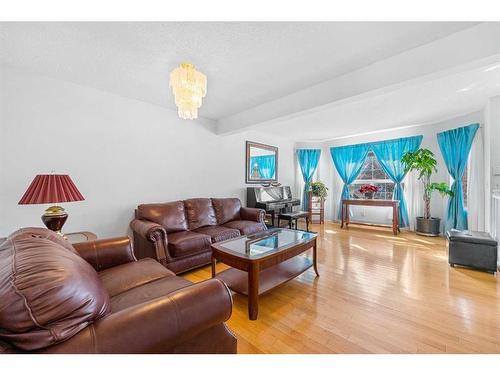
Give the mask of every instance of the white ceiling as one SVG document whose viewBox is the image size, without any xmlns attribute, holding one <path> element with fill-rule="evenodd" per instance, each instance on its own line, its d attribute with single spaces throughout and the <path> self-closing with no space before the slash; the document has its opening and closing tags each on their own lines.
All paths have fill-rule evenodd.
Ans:
<svg viewBox="0 0 500 375">
<path fill-rule="evenodd" d="M 235 22 L 175 23 L 171 22 L 151 23 L 0 23 L 0 64 L 18 67 L 33 72 L 104 90 L 128 97 L 175 109 L 172 95 L 168 87 L 168 73 L 182 61 L 191 61 L 208 76 L 208 93 L 199 115 L 211 119 L 220 119 L 284 96 L 385 59 L 475 25 L 467 22 L 412 22 L 398 23 L 376 22 L 317 22 L 263 22 L 247 23 Z M 347 109 L 339 119 L 357 121 L 361 107 Z M 328 137 L 332 134 L 324 126 L 314 138 Z M 381 115 L 373 102 L 373 115 Z M 407 116 L 406 122 L 416 117 Z M 393 97 L 398 102 L 402 99 Z"/>
<path fill-rule="evenodd" d="M 484 108 L 488 98 L 493 96 L 500 95 L 500 57 L 497 62 L 488 64 L 482 67 L 443 76 L 425 81 L 421 80 L 383 93 L 376 93 L 334 104 L 327 108 L 303 114 L 284 121 L 280 121 L 265 125 L 265 133 L 273 133 L 297 141 L 321 141 L 387 129 L 433 123 L 460 115 L 470 113 Z"/>
</svg>

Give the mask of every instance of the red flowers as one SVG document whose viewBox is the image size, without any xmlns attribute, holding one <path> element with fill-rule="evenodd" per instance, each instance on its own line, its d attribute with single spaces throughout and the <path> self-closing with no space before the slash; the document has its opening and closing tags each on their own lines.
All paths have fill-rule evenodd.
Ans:
<svg viewBox="0 0 500 375">
<path fill-rule="evenodd" d="M 365 184 L 367 185 L 362 185 L 360 189 L 359 190 L 360 193 L 375 193 L 379 191 L 379 187 L 369 184 Z"/>
</svg>

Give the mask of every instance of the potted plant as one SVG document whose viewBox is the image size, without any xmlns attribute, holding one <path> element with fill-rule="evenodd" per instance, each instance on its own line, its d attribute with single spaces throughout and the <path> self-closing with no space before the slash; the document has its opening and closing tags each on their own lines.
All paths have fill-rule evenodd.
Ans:
<svg viewBox="0 0 500 375">
<path fill-rule="evenodd" d="M 310 185 L 310 190 L 312 194 L 313 198 L 314 197 L 326 198 L 328 194 L 328 189 L 324 183 L 320 181 L 315 181 L 317 182 L 312 182 Z"/>
<path fill-rule="evenodd" d="M 359 190 L 360 193 L 364 194 L 366 199 L 373 199 L 374 192 L 375 193 L 379 191 L 379 187 L 376 186 L 371 184 L 365 184 L 364 186 L 363 184 Z"/>
<path fill-rule="evenodd" d="M 430 150 L 421 148 L 414 152 L 406 152 L 400 161 L 404 164 L 405 172 L 417 171 L 419 180 L 423 183 L 424 191 L 423 199 L 424 201 L 424 217 L 416 217 L 416 233 L 428 236 L 437 236 L 440 232 L 440 218 L 432 217 L 430 211 L 430 204 L 432 192 L 436 191 L 440 193 L 442 197 L 448 196 L 452 197 L 454 194 L 446 183 L 442 182 L 441 183 L 431 182 L 431 177 L 433 172 L 437 172 L 436 166 L 437 162 L 433 154 Z"/>
</svg>

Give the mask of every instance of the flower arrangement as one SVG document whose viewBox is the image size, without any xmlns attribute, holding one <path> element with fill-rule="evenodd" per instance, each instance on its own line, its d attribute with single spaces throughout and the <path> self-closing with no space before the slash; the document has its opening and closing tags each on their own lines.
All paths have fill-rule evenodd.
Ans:
<svg viewBox="0 0 500 375">
<path fill-rule="evenodd" d="M 375 193 L 379 191 L 379 187 L 376 186 L 371 184 L 365 184 L 364 186 L 363 184 L 359 190 L 359 192 L 364 194 L 367 193 L 371 193 L 371 194 Z"/>
</svg>

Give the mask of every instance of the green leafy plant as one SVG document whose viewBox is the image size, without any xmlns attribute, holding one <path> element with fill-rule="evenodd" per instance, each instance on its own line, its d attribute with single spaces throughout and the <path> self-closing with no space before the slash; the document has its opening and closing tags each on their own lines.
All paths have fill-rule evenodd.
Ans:
<svg viewBox="0 0 500 375">
<path fill-rule="evenodd" d="M 404 164 L 405 172 L 418 171 L 418 179 L 423 183 L 424 189 L 424 194 L 423 198 L 424 202 L 424 218 L 427 219 L 431 218 L 430 207 L 431 195 L 434 190 L 440 193 L 442 197 L 448 196 L 453 197 L 454 194 L 446 183 L 442 182 L 441 183 L 431 182 L 431 177 L 434 172 L 438 172 L 436 166 L 437 162 L 433 154 L 430 150 L 421 148 L 414 152 L 406 152 L 400 161 Z"/>
<path fill-rule="evenodd" d="M 313 196 L 318 197 L 324 198 L 327 197 L 328 193 L 328 189 L 324 183 L 320 181 L 315 181 L 317 182 L 310 183 L 309 188 L 312 193 Z"/>
</svg>

